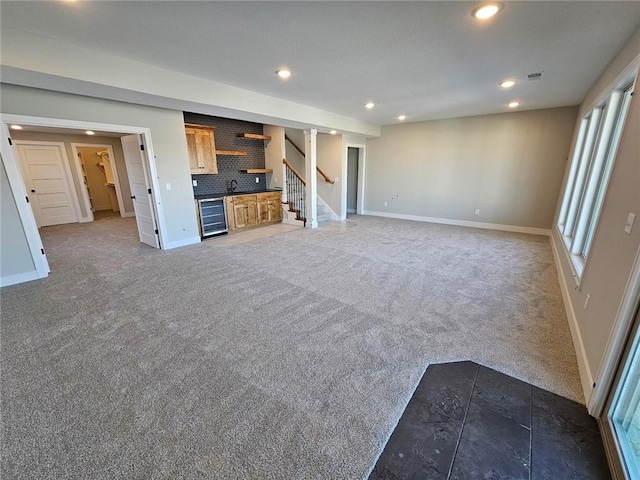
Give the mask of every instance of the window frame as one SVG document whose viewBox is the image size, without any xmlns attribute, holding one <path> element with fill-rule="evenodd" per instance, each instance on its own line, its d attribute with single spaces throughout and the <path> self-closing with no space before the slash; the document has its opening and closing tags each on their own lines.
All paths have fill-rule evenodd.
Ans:
<svg viewBox="0 0 640 480">
<path fill-rule="evenodd" d="M 637 77 L 637 69 L 605 93 L 583 116 L 580 122 L 561 204 L 559 215 L 555 226 L 561 239 L 578 288 L 588 263 L 590 249 L 597 231 L 600 216 L 623 132 Z"/>
</svg>

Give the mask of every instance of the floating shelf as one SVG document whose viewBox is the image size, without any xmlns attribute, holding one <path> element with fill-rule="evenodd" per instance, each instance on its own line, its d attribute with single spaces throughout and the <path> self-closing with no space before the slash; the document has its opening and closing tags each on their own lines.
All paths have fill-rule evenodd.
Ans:
<svg viewBox="0 0 640 480">
<path fill-rule="evenodd" d="M 266 135 L 250 133 L 240 133 L 236 135 L 238 137 L 252 139 L 269 140 L 273 137 Z"/>
<path fill-rule="evenodd" d="M 222 150 L 221 150 L 217 150 L 215 151 L 216 155 L 220 155 L 239 156 L 247 156 L 247 152 L 245 151 Z"/>
<path fill-rule="evenodd" d="M 260 168 L 255 168 L 251 169 L 246 169 L 240 170 L 240 172 L 245 173 L 253 174 L 260 173 L 272 173 L 274 169 Z"/>
</svg>

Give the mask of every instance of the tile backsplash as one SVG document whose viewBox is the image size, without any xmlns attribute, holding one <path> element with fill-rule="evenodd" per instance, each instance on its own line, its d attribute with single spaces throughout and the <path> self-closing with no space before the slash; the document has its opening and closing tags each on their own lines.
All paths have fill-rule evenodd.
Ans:
<svg viewBox="0 0 640 480">
<path fill-rule="evenodd" d="M 238 170 L 252 168 L 265 168 L 265 141 L 236 137 L 240 133 L 248 133 L 263 134 L 263 125 L 256 123 L 184 112 L 184 122 L 215 127 L 215 142 L 217 150 L 239 150 L 247 152 L 247 156 L 233 156 L 217 155 L 218 174 L 200 174 L 192 175 L 192 179 L 197 181 L 198 185 L 193 187 L 194 195 L 226 193 L 233 179 L 237 181 L 236 191 L 248 192 L 266 190 L 266 174 L 247 174 Z M 256 178 L 260 180 L 256 184 Z"/>
</svg>

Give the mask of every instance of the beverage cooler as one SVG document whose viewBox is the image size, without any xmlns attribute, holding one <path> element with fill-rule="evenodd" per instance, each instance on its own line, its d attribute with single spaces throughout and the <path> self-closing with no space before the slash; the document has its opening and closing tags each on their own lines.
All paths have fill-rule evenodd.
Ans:
<svg viewBox="0 0 640 480">
<path fill-rule="evenodd" d="M 224 198 L 214 198 L 198 200 L 198 206 L 200 222 L 201 237 L 205 237 L 228 232 L 228 227 L 226 221 L 226 211 Z"/>
</svg>

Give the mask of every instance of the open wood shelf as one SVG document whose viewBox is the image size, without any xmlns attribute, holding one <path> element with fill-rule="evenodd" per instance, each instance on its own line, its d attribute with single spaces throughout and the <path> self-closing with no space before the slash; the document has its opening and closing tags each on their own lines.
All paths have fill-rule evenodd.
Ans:
<svg viewBox="0 0 640 480">
<path fill-rule="evenodd" d="M 240 133 L 236 135 L 238 137 L 252 139 L 269 140 L 273 137 L 266 135 L 250 133 Z"/>
<path fill-rule="evenodd" d="M 247 156 L 247 152 L 245 151 L 225 150 L 217 150 L 215 151 L 216 155 L 220 155 L 239 156 Z"/>
<path fill-rule="evenodd" d="M 240 172 L 245 173 L 253 174 L 260 173 L 272 173 L 274 169 L 260 168 L 254 168 L 250 169 L 246 169 L 240 170 Z"/>
</svg>

